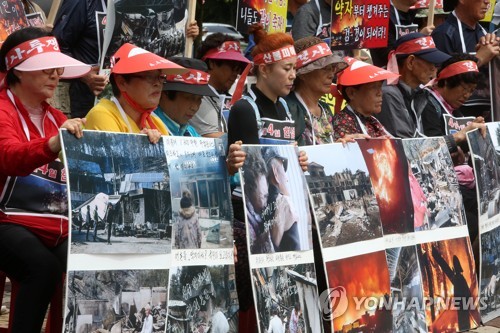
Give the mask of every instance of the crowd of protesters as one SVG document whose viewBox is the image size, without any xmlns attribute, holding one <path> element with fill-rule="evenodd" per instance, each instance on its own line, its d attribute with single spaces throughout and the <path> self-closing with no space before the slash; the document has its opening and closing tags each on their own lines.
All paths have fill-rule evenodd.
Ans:
<svg viewBox="0 0 500 333">
<path fill-rule="evenodd" d="M 467 152 L 465 132 L 477 128 L 484 130 L 492 107 L 482 88 L 488 80 L 485 70 L 488 63 L 500 53 L 499 38 L 487 32 L 479 23 L 486 13 L 489 1 L 453 0 L 444 4 L 452 11 L 441 25 L 418 27 L 410 1 L 394 0 L 391 5 L 389 45 L 385 50 L 372 50 L 373 64 L 331 52 L 325 33 L 331 10 L 331 1 L 317 0 L 294 8 L 290 33 L 266 33 L 260 25 L 252 26 L 249 32 L 252 37 L 251 61 L 244 57 L 238 41 L 220 33 L 208 36 L 202 43 L 196 59 L 177 57 L 167 59 L 130 44 L 125 44 L 114 54 L 109 78 L 98 74 L 91 65 L 97 62 L 94 38 L 82 33 L 82 28 L 95 29 L 95 18 L 81 17 L 84 22 L 77 31 L 69 29 L 68 15 L 60 14 L 53 31 L 56 39 L 47 28 L 26 28 L 12 33 L 2 45 L 0 51 L 0 70 L 4 76 L 0 92 L 0 193 L 0 269 L 20 283 L 12 332 L 39 332 L 52 294 L 61 282 L 66 263 L 68 224 L 65 208 L 66 190 L 63 180 L 57 194 L 51 193 L 60 203 L 50 203 L 25 194 L 32 193 L 32 177 L 38 175 L 38 169 L 48 164 L 60 170 L 58 155 L 61 149 L 58 129 L 63 127 L 80 139 L 83 129 L 147 134 L 153 145 L 164 135 L 200 137 L 228 137 L 227 166 L 230 174 L 236 174 L 247 158 L 240 144 L 259 144 L 278 137 L 302 145 L 316 145 L 379 137 L 385 138 L 444 137 L 451 155 Z M 246 243 L 244 209 L 240 186 L 236 182 L 232 194 L 237 261 L 236 266 L 240 307 L 240 332 L 253 332 L 257 327 L 254 310 Z M 52 97 L 60 79 L 72 79 L 70 119 L 45 101 Z M 446 114 L 458 117 L 474 115 L 475 119 L 463 130 L 450 135 L 445 132 L 443 118 Z M 101 100 L 94 106 L 92 101 L 102 90 L 109 79 L 114 97 Z M 335 111 L 320 99 L 327 92 L 336 95 Z M 224 115 L 221 95 L 233 100 L 227 120 Z M 76 2 L 65 0 L 60 11 L 77 12 Z M 475 201 L 474 189 L 464 183 L 460 190 Z M 401 37 L 394 32 L 401 26 L 410 27 L 413 32 Z M 5 199 L 6 189 L 14 193 L 25 193 L 17 200 Z M 307 170 L 307 156 L 302 152 L 297 157 L 303 170 Z M 477 205 L 469 204 L 467 217 L 477 216 Z M 477 235 L 477 218 L 470 225 L 472 241 Z M 189 25 L 191 38 L 199 34 L 192 21 Z M 265 131 L 266 127 L 280 123 L 272 133 Z M 255 77 L 254 83 L 245 88 L 249 76 Z M 16 185 L 20 192 L 11 190 Z"/>
</svg>

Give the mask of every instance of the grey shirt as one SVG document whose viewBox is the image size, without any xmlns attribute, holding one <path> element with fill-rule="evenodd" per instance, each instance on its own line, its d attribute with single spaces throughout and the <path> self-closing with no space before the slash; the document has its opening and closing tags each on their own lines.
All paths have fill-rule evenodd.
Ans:
<svg viewBox="0 0 500 333">
<path fill-rule="evenodd" d="M 213 133 L 220 132 L 224 132 L 221 125 L 220 104 L 220 100 L 218 97 L 214 97 L 204 96 L 201 103 L 199 110 L 189 122 L 189 124 L 195 128 L 198 133 L 202 136 Z"/>
<path fill-rule="evenodd" d="M 301 6 L 294 17 L 291 33 L 294 40 L 297 40 L 304 37 L 313 36 L 317 36 L 323 39 L 330 37 L 329 25 L 331 21 L 331 7 L 323 0 L 317 0 L 320 6 L 323 30 L 323 34 L 318 34 L 318 27 L 320 23 L 318 6 L 315 0 L 310 0 L 309 2 Z"/>
</svg>

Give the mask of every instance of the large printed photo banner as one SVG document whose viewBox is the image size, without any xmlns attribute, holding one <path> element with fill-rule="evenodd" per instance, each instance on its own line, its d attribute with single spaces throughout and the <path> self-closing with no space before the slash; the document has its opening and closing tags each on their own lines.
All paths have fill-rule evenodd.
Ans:
<svg viewBox="0 0 500 333">
<path fill-rule="evenodd" d="M 317 283 L 312 246 L 312 221 L 309 211 L 309 204 L 304 174 L 298 162 L 297 148 L 291 145 L 272 146 L 268 145 L 242 145 L 243 149 L 246 153 L 245 163 L 240 170 L 240 174 L 245 213 L 247 241 L 249 252 L 249 263 L 253 282 L 252 287 L 258 322 L 259 332 L 268 332 L 274 325 L 282 326 L 285 321 L 290 326 L 298 325 L 303 332 L 322 332 Z"/>
<path fill-rule="evenodd" d="M 3 1 L 0 7 L 0 45 L 4 42 L 7 37 L 13 32 L 25 27 L 29 26 L 29 24 L 25 13 L 23 4 L 21 0 L 10 0 L 8 1 Z"/>
<path fill-rule="evenodd" d="M 238 4 L 236 26 L 238 31 L 244 34 L 248 34 L 248 28 L 255 23 L 260 23 L 267 32 L 285 32 L 287 21 L 287 1 L 285 0 L 238 0 Z"/>
<path fill-rule="evenodd" d="M 377 0 L 368 2 L 360 0 L 334 0 L 332 3 L 331 37 L 332 49 L 336 49 L 340 50 L 345 49 L 375 48 L 387 46 L 390 1 L 386 0 Z"/>
<path fill-rule="evenodd" d="M 101 59 L 104 63 L 101 69 L 107 69 L 110 65 L 109 58 L 125 43 L 130 43 L 163 57 L 168 57 L 176 55 L 180 55 L 184 52 L 186 36 L 186 25 L 188 18 L 187 0 L 176 0 L 172 1 L 162 0 L 147 0 L 143 1 L 129 0 L 108 0 L 105 30 L 102 38 Z M 98 29 L 104 18 L 100 17 Z M 97 36 L 102 36 L 100 31 Z"/>
<path fill-rule="evenodd" d="M 169 169 L 172 212 L 172 266 L 170 272 L 170 288 L 167 327 L 166 332 L 170 333 L 183 332 L 205 332 L 210 330 L 214 332 L 237 332 L 237 314 L 239 308 L 235 280 L 233 249 L 232 210 L 230 189 L 225 159 L 225 151 L 223 141 L 219 139 L 176 137 L 168 136 L 163 139 Z"/>
<path fill-rule="evenodd" d="M 151 144 L 146 136 L 129 134 L 89 131 L 85 131 L 83 138 L 77 139 L 67 132 L 62 131 L 64 157 L 67 173 L 69 194 L 71 231 L 70 236 L 70 254 L 118 254 L 135 253 L 152 254 L 156 253 L 167 254 L 171 249 L 171 208 L 169 176 L 163 140 L 155 145 Z"/>
<path fill-rule="evenodd" d="M 478 130 L 467 133 L 468 140 L 475 173 L 475 180 L 477 191 L 479 222 L 480 262 L 480 288 L 481 296 L 484 301 L 486 306 L 480 310 L 483 323 L 500 316 L 500 291 L 497 284 L 500 277 L 499 273 L 500 243 L 500 202 L 499 198 L 500 192 L 499 177 L 500 175 L 498 150 L 500 135 L 500 123 L 496 122 L 487 124 L 488 130 L 484 138 Z"/>
</svg>

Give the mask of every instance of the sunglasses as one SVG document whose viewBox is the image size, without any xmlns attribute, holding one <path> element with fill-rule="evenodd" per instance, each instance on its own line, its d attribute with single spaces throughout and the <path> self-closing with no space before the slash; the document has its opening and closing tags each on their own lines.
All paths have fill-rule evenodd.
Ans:
<svg viewBox="0 0 500 333">
<path fill-rule="evenodd" d="M 138 75 L 132 74 L 134 75 L 129 75 L 129 77 L 142 79 L 151 84 L 154 84 L 158 82 L 162 84 L 166 82 L 166 75 L 150 74 Z"/>
<path fill-rule="evenodd" d="M 60 77 L 64 72 L 65 68 L 61 67 L 63 68 L 55 68 L 47 69 L 43 69 L 42 72 L 48 75 L 53 75 L 55 71 Z"/>
</svg>

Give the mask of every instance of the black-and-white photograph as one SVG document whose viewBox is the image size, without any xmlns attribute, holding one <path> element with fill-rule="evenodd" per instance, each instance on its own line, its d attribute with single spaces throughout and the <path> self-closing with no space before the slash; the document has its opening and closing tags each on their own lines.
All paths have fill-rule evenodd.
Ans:
<svg viewBox="0 0 500 333">
<path fill-rule="evenodd" d="M 401 306 L 393 306 L 392 311 L 392 332 L 397 333 L 413 333 L 427 332 L 426 319 L 423 303 L 422 280 L 421 273 L 419 268 L 417 252 L 415 246 L 402 247 L 386 249 L 386 255 L 390 278 L 391 288 L 391 298 L 393 303 Z M 412 301 L 413 306 L 409 306 Z"/>
<path fill-rule="evenodd" d="M 71 241 L 70 254 L 84 253 L 171 253 L 171 203 L 167 162 L 162 140 L 157 144 L 151 144 L 146 135 L 141 135 L 85 131 L 83 138 L 79 139 L 63 131 L 63 141 L 67 176 L 69 180 L 71 212 Z"/>
<path fill-rule="evenodd" d="M 234 265 L 214 265 L 212 266 L 195 266 L 173 267 L 170 272 L 170 289 L 168 311 L 168 318 L 166 332 L 171 333 L 215 332 L 238 333 L 238 311 L 239 307 L 235 281 Z"/>
<path fill-rule="evenodd" d="M 497 163 L 496 150 L 492 142 L 489 131 L 486 132 L 486 136 L 484 139 L 479 130 L 467 133 L 470 149 L 475 172 L 475 178 L 479 201 L 479 221 L 482 222 L 495 216 L 500 212 L 500 199 L 499 172 Z"/>
<path fill-rule="evenodd" d="M 341 144 L 333 144 L 331 145 L 309 146 L 301 148 L 307 152 L 309 164 L 306 176 L 310 194 L 311 203 L 318 224 L 323 247 L 330 247 L 382 237 L 382 228 L 378 204 L 374 192 L 367 167 L 362 154 L 357 144 L 350 144 L 345 147 Z"/>
<path fill-rule="evenodd" d="M 256 254 L 293 251 L 304 251 L 312 249 L 312 223 L 309 208 L 308 194 L 304 174 L 298 162 L 298 154 L 295 147 L 291 145 L 270 146 L 264 145 L 243 145 L 243 149 L 246 153 L 245 163 L 240 171 L 240 175 L 245 205 L 245 213 L 251 254 Z"/>
<path fill-rule="evenodd" d="M 69 271 L 68 276 L 68 285 L 67 300 L 65 312 L 64 333 L 101 332 L 131 332 L 156 333 L 165 332 L 167 312 L 167 297 L 169 270 L 123 270 L 107 271 Z"/>
<path fill-rule="evenodd" d="M 109 47 L 106 53 L 108 57 L 112 55 L 117 51 L 119 47 L 125 43 L 130 43 L 163 57 L 168 57 L 183 54 L 185 46 L 186 34 L 186 25 L 188 18 L 187 0 L 160 1 L 156 0 L 135 1 L 137 0 L 115 0 L 114 4 L 115 14 L 115 18 L 113 34 Z M 104 62 L 109 65 L 109 60 Z"/>
<path fill-rule="evenodd" d="M 500 228 L 496 228 L 481 235 L 481 272 L 480 289 L 481 297 L 483 297 L 486 307 L 481 309 L 481 315 L 483 322 L 486 322 L 500 316 L 500 235 Z"/>
<path fill-rule="evenodd" d="M 430 230 L 439 228 L 466 225 L 465 213 L 457 179 L 452 160 L 445 142 L 443 138 L 425 138 L 423 139 L 407 139 L 403 140 L 403 147 L 411 169 L 410 178 L 410 184 L 414 209 L 415 225 L 415 231 L 426 230 Z"/>
<path fill-rule="evenodd" d="M 172 236 L 174 245 L 173 249 L 229 248 L 233 247 L 231 195 L 225 160 L 225 151 L 221 140 L 217 139 L 169 137 L 164 139 L 165 152 L 167 156 L 170 176 L 170 184 L 172 201 L 173 225 Z"/>
<path fill-rule="evenodd" d="M 259 332 L 319 333 L 323 331 L 321 315 L 321 310 L 319 306 L 319 301 L 316 274 L 314 268 L 314 263 L 303 264 L 253 269 L 252 274 L 253 279 Z"/>
<path fill-rule="evenodd" d="M 497 162 L 497 168 L 500 168 L 500 122 L 487 122 L 486 125 L 490 135 L 492 142 L 493 145 L 495 149 L 495 153 Z"/>
</svg>

